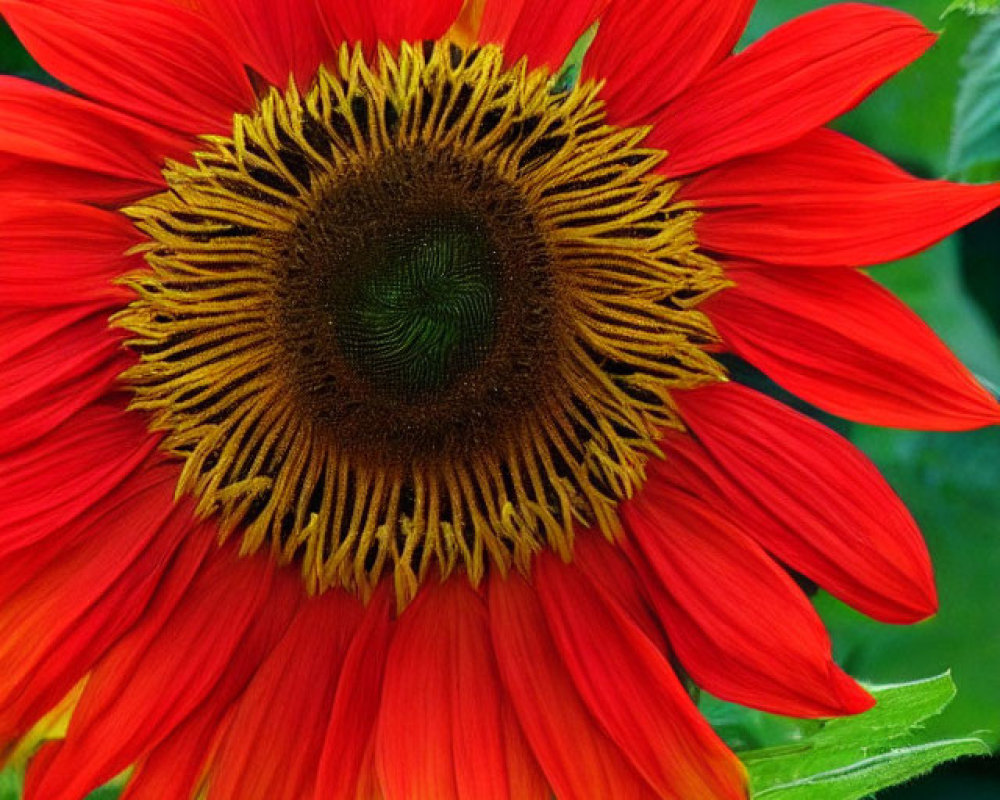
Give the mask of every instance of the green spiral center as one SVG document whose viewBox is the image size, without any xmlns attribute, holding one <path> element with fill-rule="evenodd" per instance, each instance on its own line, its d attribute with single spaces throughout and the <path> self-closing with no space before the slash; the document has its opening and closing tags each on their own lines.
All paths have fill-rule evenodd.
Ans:
<svg viewBox="0 0 1000 800">
<path fill-rule="evenodd" d="M 406 397 L 441 390 L 482 364 L 489 353 L 496 334 L 499 263 L 487 237 L 471 219 L 455 218 L 423 220 L 386 233 L 370 243 L 358 279 L 347 298 L 337 334 L 339 346 L 358 372 L 374 385 L 376 390 Z"/>
</svg>

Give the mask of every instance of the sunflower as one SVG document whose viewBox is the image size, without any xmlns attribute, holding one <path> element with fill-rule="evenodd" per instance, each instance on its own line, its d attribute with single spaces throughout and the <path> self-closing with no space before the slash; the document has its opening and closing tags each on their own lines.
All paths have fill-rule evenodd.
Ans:
<svg viewBox="0 0 1000 800">
<path fill-rule="evenodd" d="M 385 0 L 0 0 L 0 12 L 45 70 L 73 94 L 9 77 L 0 80 L 0 284 L 3 292 L 0 409 L 0 754 L 63 727 L 29 762 L 27 799 L 73 800 L 131 767 L 125 798 L 464 800 L 570 798 L 745 798 L 745 771 L 697 711 L 690 686 L 757 709 L 809 718 L 859 713 L 873 700 L 832 661 L 829 638 L 793 573 L 885 623 L 913 623 L 936 610 L 930 560 L 912 518 L 869 461 L 833 431 L 730 378 L 723 354 L 736 354 L 812 405 L 856 422 L 956 431 L 1000 422 L 1000 407 L 911 311 L 857 269 L 916 253 L 1000 204 L 1000 188 L 919 180 L 825 125 L 925 51 L 935 38 L 911 17 L 879 6 L 835 5 L 794 20 L 733 56 L 753 0 Z M 597 25 L 579 76 L 559 70 L 576 41 Z"/>
</svg>

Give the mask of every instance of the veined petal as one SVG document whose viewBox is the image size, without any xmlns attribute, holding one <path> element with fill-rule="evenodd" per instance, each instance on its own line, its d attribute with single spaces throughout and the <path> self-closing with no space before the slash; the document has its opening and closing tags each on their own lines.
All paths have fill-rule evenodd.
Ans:
<svg viewBox="0 0 1000 800">
<path fill-rule="evenodd" d="M 89 406 L 113 394 L 119 388 L 118 376 L 134 361 L 129 354 L 122 352 L 101 362 L 83 376 L 67 376 L 41 388 L 38 392 L 23 397 L 0 410 L 0 426 L 5 432 L 5 437 L 0 443 L 0 457 L 6 453 L 13 453 L 43 438 Z"/>
<path fill-rule="evenodd" d="M 112 279 L 142 264 L 138 257 L 126 258 L 124 254 L 142 240 L 140 234 L 123 215 L 79 203 L 40 197 L 0 194 L 0 228 L 4 233 L 0 243 L 0 290 L 7 308 L 13 306 L 36 309 L 104 301 L 110 304 L 121 304 L 130 298 L 126 289 L 112 285 Z M 0 92 L 0 106 L 4 98 Z"/>
<path fill-rule="evenodd" d="M 451 579 L 438 586 L 425 587 L 401 617 L 389 653 L 376 737 L 376 757 L 379 779 L 386 800 L 473 800 L 510 797 L 502 727 L 499 684 L 489 641 L 485 607 L 481 598 L 465 579 Z"/>
<path fill-rule="evenodd" d="M 864 613 L 885 622 L 912 623 L 933 614 L 937 603 L 932 569 L 926 547 L 912 517 L 872 463 L 858 450 L 832 430 L 757 392 L 729 383 L 676 394 L 681 411 L 697 442 L 685 435 L 667 438 L 668 458 L 694 466 L 681 487 L 697 486 L 699 492 L 730 505 L 759 543 L 783 562 Z"/>
<path fill-rule="evenodd" d="M 969 185 L 915 179 L 874 151 L 834 131 L 820 129 L 785 147 L 716 167 L 684 184 L 680 194 L 704 212 L 696 227 L 702 246 L 719 253 L 790 266 L 867 266 L 906 257 L 930 246 L 1000 205 L 1000 185 Z"/>
<path fill-rule="evenodd" d="M 44 436 L 94 400 L 113 390 L 115 379 L 135 358 L 121 349 L 122 334 L 109 329 L 108 315 L 128 301 L 128 291 L 111 283 L 123 271 L 140 266 L 141 258 L 123 254 L 141 240 L 137 231 L 122 215 L 77 203 L 39 197 L 8 194 L 0 197 L 0 226 L 5 232 L 0 244 L 0 290 L 6 302 L 6 310 L 0 313 L 0 362 L 4 362 L 8 388 L 0 393 L 0 425 L 5 433 L 0 439 L 0 452 L 12 452 Z"/>
<path fill-rule="evenodd" d="M 200 9 L 219 31 L 223 31 L 239 58 L 272 84 L 283 90 L 293 75 L 299 87 L 307 87 L 312 81 L 320 64 L 332 55 L 334 50 L 324 32 L 319 11 L 315 3 L 308 0 L 194 0 L 194 5 Z"/>
<path fill-rule="evenodd" d="M 342 669 L 319 763 L 314 800 L 352 800 L 367 796 L 359 790 L 374 740 L 373 734 L 379 708 L 385 666 L 394 628 L 394 611 L 392 594 L 386 581 L 376 590 L 348 652 Z"/>
<path fill-rule="evenodd" d="M 669 153 L 661 170 L 672 177 L 693 173 L 737 157 L 768 150 L 795 140 L 855 106 L 885 80 L 920 56 L 936 39 L 914 17 L 881 6 L 847 3 L 822 8 L 787 22 L 704 76 L 658 115 L 648 143 Z"/>
<path fill-rule="evenodd" d="M 82 98 L 17 77 L 5 75 L 0 77 L 0 102 L 5 110 L 0 120 L 0 152 L 12 154 L 20 157 L 93 172 L 142 184 L 147 191 L 155 191 L 163 187 L 162 166 L 166 157 L 183 158 L 190 150 L 194 140 Z"/>
<path fill-rule="evenodd" d="M 518 574 L 504 579 L 495 576 L 488 581 L 490 625 L 500 675 L 522 729 L 556 797 L 562 800 L 588 800 L 595 797 L 651 799 L 656 796 L 589 712 L 557 652 L 539 599 L 533 588 Z"/>
<path fill-rule="evenodd" d="M 746 777 L 741 765 L 699 714 L 664 653 L 614 604 L 606 602 L 579 570 L 562 563 L 554 554 L 544 553 L 537 556 L 534 575 L 535 584 L 554 643 L 586 706 L 626 757 L 660 797 L 746 798 Z"/>
<path fill-rule="evenodd" d="M 148 433 L 141 415 L 126 413 L 123 403 L 101 403 L 86 408 L 68 422 L 32 445 L 0 457 L 0 505 L 4 510 L 4 524 L 0 532 L 0 554 L 5 560 L 14 552 L 58 534 L 62 548 L 70 545 L 73 539 L 63 527 L 100 502 L 145 461 L 158 442 L 158 437 Z M 103 455 L 97 464 L 94 460 L 96 452 Z M 50 554 L 58 553 L 58 548 L 48 548 Z"/>
<path fill-rule="evenodd" d="M 32 55 L 47 72 L 91 98 L 140 116 L 162 127 L 194 135 L 229 132 L 233 113 L 252 109 L 255 98 L 248 77 L 223 36 L 197 15 L 168 0 L 132 0 L 126 4 L 112 0 L 89 0 L 84 4 L 71 0 L 0 0 L 0 12 Z"/>
<path fill-rule="evenodd" d="M 635 557 L 650 565 L 657 579 L 648 588 L 676 655 L 696 684 L 722 699 L 780 714 L 802 717 L 823 717 L 862 712 L 870 708 L 874 701 L 833 662 L 830 642 L 821 620 L 797 585 L 744 531 L 701 499 L 657 480 L 655 471 L 641 493 L 623 508 L 624 519 L 640 552 Z M 670 464 L 657 465 L 657 469 L 670 470 Z"/>
<path fill-rule="evenodd" d="M 602 94 L 610 120 L 617 124 L 634 125 L 653 121 L 652 116 L 705 73 L 728 57 L 742 34 L 756 0 L 672 0 L 619 0 L 611 3 L 601 17 L 595 39 L 585 57 L 583 78 L 607 82 Z"/>
<path fill-rule="evenodd" d="M 15 77 L 0 75 L 0 105 L 5 110 L 0 119 L 0 172 L 7 190 L 44 196 L 58 210 L 67 199 L 118 205 L 159 190 L 164 186 L 161 170 L 166 158 L 185 159 L 193 146 L 193 140 L 77 97 Z M 16 204 L 4 203 L 5 214 L 21 214 L 33 207 L 20 199 Z"/>
<path fill-rule="evenodd" d="M 603 594 L 607 601 L 618 605 L 655 645 L 664 653 L 670 652 L 659 621 L 647 597 L 645 576 L 640 574 L 618 543 L 611 543 L 597 530 L 578 530 L 575 534 L 572 565 L 579 568 Z"/>
<path fill-rule="evenodd" d="M 370 53 L 379 42 L 393 48 L 403 41 L 415 42 L 439 40 L 458 18 L 464 0 L 316 0 L 330 42 L 333 47 L 361 42 Z"/>
<path fill-rule="evenodd" d="M 516 714 L 508 699 L 502 699 L 501 720 L 507 759 L 507 769 L 510 797 L 519 800 L 549 800 L 552 796 L 548 783 L 526 739 Z"/>
<path fill-rule="evenodd" d="M 443 621 L 433 614 L 436 604 L 430 590 L 415 599 L 398 625 L 389 652 L 377 725 L 375 751 L 379 781 L 386 800 L 455 800 L 459 797 L 454 770 L 453 737 L 450 715 L 450 644 L 443 634 Z"/>
<path fill-rule="evenodd" d="M 342 664 L 363 615 L 363 607 L 358 599 L 343 591 L 332 591 L 305 600 L 281 641 L 260 667 L 236 704 L 210 769 L 209 800 L 242 800 L 253 797 L 294 800 L 310 796 L 315 785 L 317 766 Z"/>
<path fill-rule="evenodd" d="M 64 740 L 45 746 L 46 758 L 32 760 L 25 783 L 25 800 L 75 800 L 113 777 L 164 739 L 210 695 L 236 697 L 285 631 L 303 592 L 297 575 L 275 575 L 273 563 L 265 556 L 237 559 L 235 547 L 229 546 L 214 551 L 181 597 L 164 586 L 140 621 L 108 654 L 91 674 Z M 89 743 L 102 742 L 98 752 Z"/>
<path fill-rule="evenodd" d="M 34 343 L 25 336 L 21 349 L 10 352 L 3 359 L 4 385 L 0 387 L 0 414 L 43 396 L 47 390 L 72 382 L 84 391 L 91 376 L 101 372 L 108 363 L 117 363 L 122 369 L 132 358 L 119 350 L 124 336 L 122 332 L 108 330 L 106 312 L 91 312 L 86 316 L 59 327 L 51 327 L 59 322 L 57 315 L 38 317 L 29 334 L 39 337 Z"/>
<path fill-rule="evenodd" d="M 937 430 L 964 430 L 1000 423 L 1000 406 L 925 323 L 890 293 L 869 278 L 850 269 L 735 269 L 729 266 L 726 273 L 737 285 L 711 298 L 703 307 L 730 347 L 790 391 L 823 410 L 860 422 L 880 426 Z"/>
<path fill-rule="evenodd" d="M 0 311 L 0 368 L 6 367 L 9 363 L 18 361 L 18 357 L 35 350 L 44 350 L 46 340 L 57 336 L 68 329 L 83 332 L 83 323 L 94 317 L 106 319 L 109 303 L 105 301 L 82 305 L 51 309 L 48 313 L 41 313 L 31 310 L 13 308 Z"/>
<path fill-rule="evenodd" d="M 174 507 L 173 495 L 177 470 L 162 467 L 143 470 L 129 479 L 128 486 L 104 499 L 84 535 L 59 546 L 59 553 L 50 567 L 38 572 L 27 563 L 33 553 L 24 551 L 8 561 L 31 577 L 0 604 L 0 745 L 23 732 L 65 697 L 109 647 L 141 616 L 176 550 L 192 532 L 194 523 L 189 506 Z"/>
<path fill-rule="evenodd" d="M 451 641 L 454 680 L 452 686 L 451 709 L 456 786 L 459 797 L 465 800 L 506 800 L 512 796 L 507 769 L 507 743 L 511 732 L 502 719 L 502 694 L 489 631 L 487 612 L 482 597 L 460 578 L 461 590 L 456 590 L 450 599 L 452 606 L 462 605 L 453 609 Z"/>
<path fill-rule="evenodd" d="M 533 69 L 545 65 L 555 72 L 562 65 L 575 43 L 598 18 L 610 0 L 485 0 L 476 39 L 480 44 L 497 43 L 504 47 L 505 57 L 510 64 L 523 57 L 527 58 L 529 68 Z"/>
<path fill-rule="evenodd" d="M 233 701 L 231 696 L 213 694 L 164 740 L 138 761 L 119 800 L 162 800 L 166 798 L 187 798 L 193 795 L 207 768 L 206 762 L 211 755 Z"/>
</svg>

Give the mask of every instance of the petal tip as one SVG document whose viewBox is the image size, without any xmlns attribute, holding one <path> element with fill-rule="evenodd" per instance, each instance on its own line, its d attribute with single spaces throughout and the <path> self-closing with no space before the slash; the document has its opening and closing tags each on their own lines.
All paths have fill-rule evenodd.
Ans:
<svg viewBox="0 0 1000 800">
<path fill-rule="evenodd" d="M 917 622 L 924 621 L 936 615 L 939 608 L 939 604 L 936 586 L 932 578 L 925 587 L 920 587 L 919 595 L 916 603 L 912 604 L 911 608 L 913 616 L 911 622 Z"/>
<path fill-rule="evenodd" d="M 866 712 L 875 706 L 876 702 L 875 698 L 837 665 L 831 665 L 830 674 L 831 688 L 836 699 L 836 716 L 854 715 Z"/>
</svg>

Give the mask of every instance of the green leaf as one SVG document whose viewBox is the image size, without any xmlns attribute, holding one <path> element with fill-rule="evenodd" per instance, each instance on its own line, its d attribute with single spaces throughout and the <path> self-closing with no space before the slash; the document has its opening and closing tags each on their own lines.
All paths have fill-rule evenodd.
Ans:
<svg viewBox="0 0 1000 800">
<path fill-rule="evenodd" d="M 0 800 L 21 800 L 22 796 L 23 772 L 12 768 L 0 772 Z M 120 777 L 113 780 L 108 784 L 94 791 L 87 796 L 87 800 L 116 800 L 122 793 L 124 786 L 124 778 Z"/>
<path fill-rule="evenodd" d="M 954 0 L 944 12 L 941 16 L 946 16 L 957 11 L 961 11 L 974 16 L 990 14 L 1000 12 L 1000 0 Z"/>
<path fill-rule="evenodd" d="M 988 181 L 1000 178 L 1000 15 L 985 21 L 981 29 L 971 43 L 963 61 L 965 73 L 956 103 L 955 121 L 949 160 L 949 172 L 969 181 Z"/>
<path fill-rule="evenodd" d="M 558 93 L 569 91 L 579 83 L 582 71 L 583 63 L 585 57 L 596 36 L 599 23 L 595 22 L 577 41 L 553 80 L 553 92 Z"/>
<path fill-rule="evenodd" d="M 812 775 L 755 794 L 755 798 L 769 798 L 775 800 L 853 800 L 869 796 L 875 791 L 901 784 L 927 773 L 940 764 L 968 755 L 987 755 L 990 751 L 979 739 L 945 741 L 891 750 L 884 754 L 859 761 L 846 767 Z"/>
<path fill-rule="evenodd" d="M 938 677 L 910 683 L 870 688 L 879 703 L 870 711 L 861 715 L 812 724 L 814 730 L 787 744 L 742 753 L 741 757 L 748 768 L 755 798 L 774 800 L 854 800 L 922 775 L 941 763 L 965 756 L 989 754 L 989 747 L 978 738 L 960 738 L 930 742 L 921 740 L 918 728 L 924 721 L 939 714 L 955 696 L 955 686 L 948 673 Z"/>
<path fill-rule="evenodd" d="M 0 800 L 18 800 L 21 796 L 21 777 L 17 771 L 13 770 L 0 771 Z"/>
</svg>

